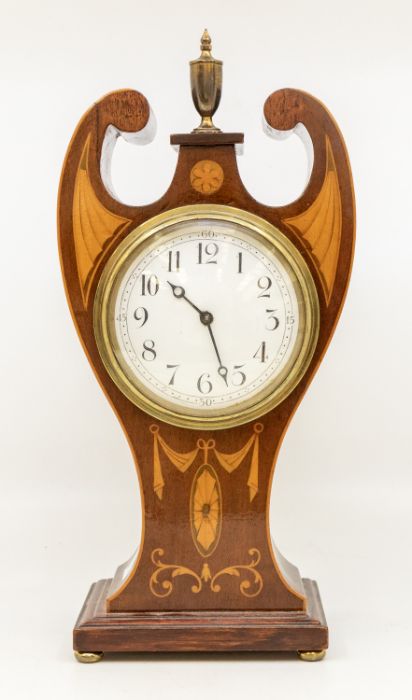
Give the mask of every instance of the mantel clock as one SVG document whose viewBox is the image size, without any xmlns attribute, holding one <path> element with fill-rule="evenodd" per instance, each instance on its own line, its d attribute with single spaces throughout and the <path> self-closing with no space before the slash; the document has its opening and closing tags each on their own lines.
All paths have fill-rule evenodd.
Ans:
<svg viewBox="0 0 412 700">
<path fill-rule="evenodd" d="M 350 275 L 354 237 L 354 199 L 349 162 L 343 139 L 333 118 L 319 101 L 303 92 L 286 88 L 269 95 L 263 109 L 268 136 L 305 127 L 313 148 L 313 168 L 305 192 L 291 204 L 274 208 L 254 200 L 242 183 L 235 159 L 244 134 L 221 132 L 212 121 L 221 96 L 222 63 L 212 57 L 210 36 L 203 32 L 200 58 L 190 63 L 192 96 L 202 122 L 192 133 L 171 135 L 171 144 L 178 148 L 177 166 L 170 187 L 158 201 L 144 206 L 128 206 L 118 200 L 110 181 L 110 159 L 117 137 L 144 144 L 152 137 L 151 109 L 143 94 L 129 89 L 107 94 L 84 115 L 73 136 L 63 168 L 59 201 L 59 239 L 62 269 L 70 309 L 88 359 L 127 436 L 138 472 L 143 514 L 142 538 L 137 553 L 110 578 L 93 584 L 74 630 L 74 651 L 79 661 L 98 661 L 105 652 L 174 651 L 295 651 L 308 660 L 322 659 L 328 644 L 328 631 L 315 581 L 301 578 L 297 568 L 284 559 L 271 541 L 268 516 L 271 485 L 277 453 L 291 418 L 323 358 L 342 307 Z"/>
</svg>

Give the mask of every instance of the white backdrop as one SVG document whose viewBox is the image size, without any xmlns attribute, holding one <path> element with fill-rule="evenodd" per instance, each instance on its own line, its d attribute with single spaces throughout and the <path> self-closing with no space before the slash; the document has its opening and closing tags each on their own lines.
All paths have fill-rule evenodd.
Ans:
<svg viewBox="0 0 412 700">
<path fill-rule="evenodd" d="M 220 699 L 230 695 L 324 699 L 409 697 L 411 690 L 411 471 L 410 440 L 411 274 L 412 233 L 409 221 L 411 141 L 407 133 L 412 113 L 411 7 L 407 0 L 325 1 L 210 0 L 206 3 L 85 0 L 73 2 L 0 0 L 3 33 L 0 48 L 2 104 L 0 116 L 3 139 L 1 166 L 2 217 L 1 238 L 1 482 L 0 501 L 1 685 L 4 698 L 175 698 Z M 267 203 L 285 203 L 299 194 L 305 180 L 305 153 L 296 136 L 280 144 L 269 140 L 260 129 L 263 103 L 269 93 L 284 86 L 302 88 L 321 99 L 339 121 L 351 156 L 358 207 L 358 239 L 352 280 L 343 315 L 329 351 L 290 428 L 279 459 L 272 502 L 272 527 L 280 550 L 307 576 L 318 579 L 331 634 L 331 647 L 325 663 L 311 665 L 282 657 L 143 657 L 88 666 L 76 664 L 71 656 L 71 629 L 91 581 L 112 575 L 117 565 L 129 557 L 138 542 L 140 522 L 137 482 L 126 440 L 87 363 L 69 315 L 59 269 L 55 224 L 59 173 L 71 134 L 83 112 L 106 92 L 123 87 L 137 88 L 147 96 L 158 119 L 158 132 L 154 143 L 144 149 L 120 142 L 114 155 L 113 180 L 119 195 L 129 203 L 148 202 L 161 195 L 171 178 L 177 156 L 168 144 L 169 133 L 191 130 L 198 122 L 189 91 L 188 60 L 197 57 L 200 34 L 206 25 L 212 35 L 214 56 L 224 60 L 224 90 L 216 122 L 224 130 L 245 131 L 245 151 L 239 162 L 241 174 L 253 195 Z"/>
</svg>

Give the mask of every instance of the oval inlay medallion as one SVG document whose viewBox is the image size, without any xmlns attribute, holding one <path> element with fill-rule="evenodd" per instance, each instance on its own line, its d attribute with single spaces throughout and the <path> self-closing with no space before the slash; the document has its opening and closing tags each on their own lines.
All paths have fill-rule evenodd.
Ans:
<svg viewBox="0 0 412 700">
<path fill-rule="evenodd" d="M 190 515 L 192 535 L 194 543 L 200 554 L 205 557 L 210 556 L 217 546 L 221 532 L 222 510 L 222 505 L 221 490 L 218 477 L 214 469 L 209 464 L 204 464 L 197 471 L 192 484 L 190 508 Z"/>
</svg>

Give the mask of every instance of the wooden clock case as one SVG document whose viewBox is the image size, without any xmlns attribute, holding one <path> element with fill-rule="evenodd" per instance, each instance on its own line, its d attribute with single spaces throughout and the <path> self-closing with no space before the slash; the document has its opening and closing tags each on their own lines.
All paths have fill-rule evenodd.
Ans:
<svg viewBox="0 0 412 700">
<path fill-rule="evenodd" d="M 92 586 L 74 630 L 74 647 L 82 660 L 97 660 L 103 652 L 176 651 L 325 651 L 329 635 L 315 581 L 301 578 L 297 568 L 288 563 L 273 546 L 269 530 L 269 500 L 276 459 L 286 428 L 322 360 L 342 308 L 350 274 L 354 240 L 354 199 L 348 155 L 337 125 L 323 105 L 309 94 L 289 88 L 272 93 L 265 102 L 264 115 L 268 130 L 290 131 L 303 123 L 313 143 L 313 169 L 305 192 L 293 203 L 279 207 L 269 207 L 255 200 L 243 185 L 236 163 L 236 144 L 243 142 L 243 134 L 201 133 L 173 135 L 170 142 L 180 149 L 176 170 L 167 192 L 157 201 L 145 206 L 128 206 L 118 201 L 112 191 L 107 169 L 114 143 L 119 134 L 138 143 L 147 139 L 151 121 L 150 105 L 141 92 L 122 90 L 106 95 L 83 116 L 71 140 L 62 172 L 58 214 L 61 263 L 69 305 L 80 338 L 91 365 L 126 434 L 136 465 L 142 500 L 143 524 L 139 555 L 128 565 L 120 566 L 113 579 L 99 581 Z M 112 252 L 132 230 L 155 215 L 177 207 L 198 203 L 231 205 L 267 219 L 285 234 L 304 258 L 316 284 L 320 307 L 320 331 L 315 353 L 303 379 L 284 401 L 254 422 L 223 430 L 207 431 L 175 427 L 147 415 L 125 397 L 110 378 L 100 359 L 93 328 L 93 304 L 99 279 Z M 197 542 L 191 500 L 201 478 L 211 480 L 220 500 L 219 523 L 209 541 Z"/>
</svg>

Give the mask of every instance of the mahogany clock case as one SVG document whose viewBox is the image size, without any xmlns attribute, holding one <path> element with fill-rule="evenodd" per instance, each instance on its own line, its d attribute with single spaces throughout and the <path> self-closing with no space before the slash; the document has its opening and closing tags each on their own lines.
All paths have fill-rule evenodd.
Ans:
<svg viewBox="0 0 412 700">
<path fill-rule="evenodd" d="M 150 118 L 150 107 L 143 94 L 127 89 L 106 95 L 83 116 L 72 138 L 62 172 L 59 202 L 59 240 L 62 268 L 69 305 L 80 338 L 91 365 L 126 434 L 136 465 L 142 497 L 143 533 L 138 555 L 130 567 L 120 567 L 113 580 L 94 583 L 74 631 L 74 649 L 83 651 L 202 650 L 326 650 L 327 628 L 315 582 L 301 578 L 297 569 L 284 560 L 271 542 L 268 519 L 270 492 L 276 458 L 289 421 L 307 389 L 328 346 L 344 302 L 351 269 L 354 239 L 354 199 L 348 155 L 337 125 L 322 103 L 304 92 L 288 89 L 272 93 L 265 102 L 264 113 L 268 129 L 289 130 L 303 123 L 312 139 L 314 160 L 311 178 L 302 196 L 288 206 L 270 207 L 255 200 L 243 185 L 237 168 L 236 146 L 244 137 L 240 134 L 188 134 L 171 136 L 171 143 L 179 146 L 178 163 L 170 186 L 159 200 L 143 207 L 121 204 L 107 189 L 101 175 L 102 151 L 106 157 L 118 133 L 144 134 Z M 282 402 L 256 421 L 220 430 L 186 429 L 155 419 L 130 402 L 109 376 L 98 351 L 93 324 L 94 301 L 99 281 L 111 254 L 133 229 L 155 216 L 175 208 L 197 204 L 229 205 L 263 218 L 282 232 L 302 256 L 316 285 L 320 317 L 318 342 L 302 380 Z M 218 533 L 209 548 L 196 543 L 189 505 L 196 478 L 211 479 L 221 498 Z M 209 182 L 204 163 L 211 164 L 215 177 Z"/>
</svg>

